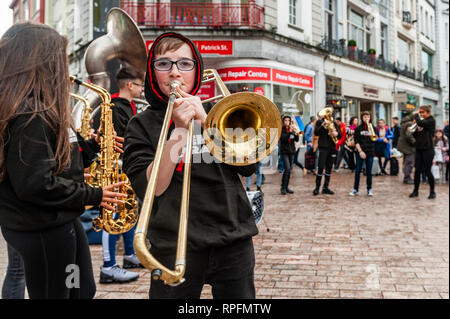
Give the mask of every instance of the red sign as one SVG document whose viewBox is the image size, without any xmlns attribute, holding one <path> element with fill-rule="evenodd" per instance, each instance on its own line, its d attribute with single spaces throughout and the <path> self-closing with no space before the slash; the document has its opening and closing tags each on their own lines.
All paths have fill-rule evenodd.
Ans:
<svg viewBox="0 0 450 319">
<path fill-rule="evenodd" d="M 296 86 L 309 88 L 313 88 L 314 84 L 314 81 L 313 77 L 294 73 L 287 72 L 279 70 L 273 69 L 272 72 L 272 76 L 273 82 L 275 82 L 292 85 L 292 86 Z"/>
<path fill-rule="evenodd" d="M 215 54 L 227 56 L 232 56 L 233 54 L 233 41 L 227 41 L 214 40 L 210 41 L 194 41 L 195 44 L 198 48 L 201 54 Z"/>
<path fill-rule="evenodd" d="M 197 94 L 198 98 L 199 96 L 201 100 L 205 100 L 214 97 L 215 93 L 215 82 L 207 82 L 209 83 L 204 83 L 202 84 L 200 89 Z"/>
<path fill-rule="evenodd" d="M 262 68 L 236 67 L 231 68 L 221 69 L 217 71 L 224 82 L 235 81 L 271 81 L 271 75 L 270 68 Z"/>
<path fill-rule="evenodd" d="M 193 41 L 199 50 L 201 54 L 213 54 L 227 56 L 233 56 L 233 41 L 212 40 L 210 41 Z M 147 52 L 149 50 L 154 41 L 146 41 Z"/>
<path fill-rule="evenodd" d="M 256 93 L 264 96 L 265 94 L 265 92 L 263 88 L 261 87 L 257 87 L 254 89 L 254 93 Z"/>
</svg>

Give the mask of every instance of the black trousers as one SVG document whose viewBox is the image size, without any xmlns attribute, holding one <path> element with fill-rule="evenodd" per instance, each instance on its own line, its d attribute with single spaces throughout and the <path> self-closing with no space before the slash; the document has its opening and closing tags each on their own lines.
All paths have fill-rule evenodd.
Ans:
<svg viewBox="0 0 450 319">
<path fill-rule="evenodd" d="M 293 154 L 284 154 L 286 153 L 282 154 L 282 158 L 284 165 L 284 169 L 282 179 L 282 183 L 281 188 L 285 188 L 284 189 L 288 188 L 290 179 L 291 171 L 293 167 L 294 159 L 295 155 Z"/>
<path fill-rule="evenodd" d="M 254 277 L 255 257 L 252 238 L 239 241 L 224 247 L 213 247 L 199 251 L 192 252 L 188 251 L 186 259 L 186 270 L 185 277 L 186 281 L 179 286 L 173 287 L 166 285 L 160 280 L 151 280 L 151 285 L 149 295 L 151 299 L 199 299 L 204 284 L 208 284 L 212 286 L 212 292 L 214 299 L 255 299 Z M 174 269 L 175 255 L 162 255 L 151 248 L 152 254 L 165 266 L 170 269 Z"/>
<path fill-rule="evenodd" d="M 324 169 L 325 169 L 325 177 L 324 188 L 328 188 L 330 180 L 332 168 L 336 158 L 336 153 L 337 153 L 335 149 L 327 148 L 320 148 L 319 151 L 318 170 L 316 178 L 316 188 L 320 187 Z"/>
<path fill-rule="evenodd" d="M 77 219 L 72 222 L 52 229 L 36 232 L 24 232 L 9 230 L 2 227 L 2 232 L 5 239 L 21 256 L 24 264 L 27 289 L 31 299 L 89 299 L 94 297 L 96 289 L 93 273 L 90 252 L 86 234 L 78 218 Z"/>
<path fill-rule="evenodd" d="M 419 190 L 421 178 L 422 173 L 426 174 L 428 182 L 430 186 L 430 191 L 434 193 L 435 186 L 435 182 L 434 177 L 431 171 L 431 168 L 433 163 L 434 153 L 434 149 L 427 150 L 416 150 L 415 161 L 414 187 L 414 190 L 417 191 Z"/>
</svg>

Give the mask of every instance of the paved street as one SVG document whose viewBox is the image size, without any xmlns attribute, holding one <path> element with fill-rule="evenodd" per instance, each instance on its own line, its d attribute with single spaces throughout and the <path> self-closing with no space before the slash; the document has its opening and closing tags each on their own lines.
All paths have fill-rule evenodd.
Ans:
<svg viewBox="0 0 450 319">
<path fill-rule="evenodd" d="M 305 177 L 296 169 L 292 178 L 292 187 L 296 194 L 283 196 L 279 194 L 280 175 L 268 176 L 263 189 L 265 193 L 265 218 L 260 224 L 260 234 L 254 238 L 256 257 L 255 279 L 258 298 L 449 298 L 449 185 L 437 186 L 437 200 L 427 200 L 428 186 L 424 185 L 419 199 L 408 199 L 412 186 L 401 184 L 401 177 L 381 176 L 374 177 L 374 198 L 365 196 L 365 179 L 362 179 L 362 194 L 354 199 L 348 195 L 352 187 L 353 177 L 349 171 L 343 170 L 332 175 L 331 188 L 338 193 L 334 196 L 321 195 L 312 197 L 314 177 L 310 175 Z M 96 298 L 148 298 L 150 276 L 148 271 L 141 269 L 139 281 L 129 284 L 97 285 Z M 91 246 L 97 284 L 101 265 L 101 245 Z M 0 281 L 4 278 L 7 263 L 5 242 L 0 239 Z M 203 298 L 211 298 L 210 287 L 206 286 L 203 292 Z M 122 257 L 117 257 L 118 262 L 122 263 Z"/>
</svg>

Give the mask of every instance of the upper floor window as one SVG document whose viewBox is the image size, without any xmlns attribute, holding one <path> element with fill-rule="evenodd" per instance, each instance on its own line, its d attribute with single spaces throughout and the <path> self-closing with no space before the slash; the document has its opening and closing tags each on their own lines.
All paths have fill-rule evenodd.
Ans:
<svg viewBox="0 0 450 319">
<path fill-rule="evenodd" d="M 399 51 L 398 58 L 398 63 L 399 61 L 401 67 L 405 66 L 409 68 L 411 66 L 412 56 L 412 46 L 410 42 L 402 39 L 399 36 L 398 41 L 398 53 Z"/>
<path fill-rule="evenodd" d="M 22 5 L 23 7 L 23 15 L 24 21 L 30 20 L 29 19 L 29 11 L 28 0 L 24 0 Z"/>
<path fill-rule="evenodd" d="M 289 0 L 289 24 L 297 26 L 300 26 L 300 6 L 301 0 Z"/>
<path fill-rule="evenodd" d="M 352 39 L 356 41 L 357 47 L 361 50 L 368 50 L 370 47 L 371 38 L 371 34 L 370 30 L 366 25 L 365 17 L 351 9 L 349 9 L 348 18 L 348 40 Z"/>
<path fill-rule="evenodd" d="M 336 0 L 325 0 L 324 5 L 324 30 L 325 30 L 324 34 L 326 38 L 330 40 L 338 38 L 337 37 L 336 15 L 335 13 L 336 9 Z"/>
</svg>

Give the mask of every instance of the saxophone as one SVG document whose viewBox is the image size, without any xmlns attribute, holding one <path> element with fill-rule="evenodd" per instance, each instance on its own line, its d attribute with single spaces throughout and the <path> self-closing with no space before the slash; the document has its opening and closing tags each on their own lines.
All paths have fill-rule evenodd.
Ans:
<svg viewBox="0 0 450 319">
<path fill-rule="evenodd" d="M 327 131 L 328 129 L 328 134 L 336 145 L 338 142 L 338 138 L 334 136 L 333 137 L 333 132 L 337 130 L 334 124 L 334 120 L 332 116 L 333 110 L 333 108 L 331 107 L 327 107 L 319 112 L 319 116 L 325 118 L 327 124 L 326 125 Z"/>
<path fill-rule="evenodd" d="M 83 108 L 82 115 L 81 126 L 79 130 L 78 130 L 83 138 L 87 141 L 90 137 L 90 118 L 92 110 L 87 99 L 83 96 L 72 93 L 70 93 L 72 97 L 82 102 L 86 106 Z"/>
<path fill-rule="evenodd" d="M 119 168 L 119 153 L 114 149 L 115 143 L 114 135 L 115 135 L 112 117 L 112 105 L 110 94 L 104 89 L 96 85 L 85 83 L 71 76 L 72 81 L 88 88 L 99 94 L 102 100 L 100 125 L 98 133 L 100 136 L 100 155 L 97 162 L 92 163 L 89 170 L 90 178 L 86 181 L 90 186 L 100 188 L 120 182 L 127 182 L 116 191 L 127 195 L 124 204 L 114 204 L 114 210 L 103 208 L 102 209 L 99 217 L 93 220 L 94 230 L 99 231 L 104 230 L 111 234 L 119 234 L 124 233 L 133 228 L 138 219 L 138 206 L 136 196 L 127 177 Z"/>
</svg>

